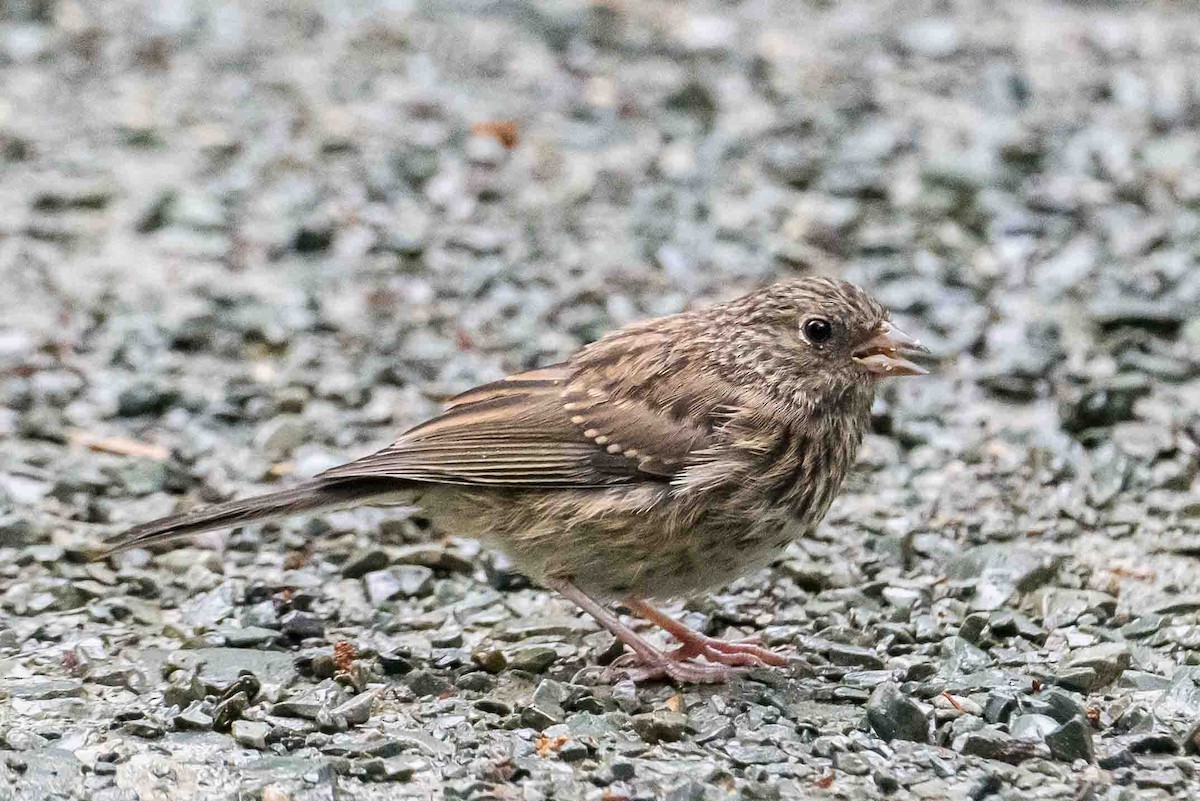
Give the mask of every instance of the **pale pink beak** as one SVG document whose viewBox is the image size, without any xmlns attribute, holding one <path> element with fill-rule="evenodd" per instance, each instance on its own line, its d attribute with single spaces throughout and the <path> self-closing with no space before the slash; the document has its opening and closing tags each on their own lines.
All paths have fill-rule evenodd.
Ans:
<svg viewBox="0 0 1200 801">
<path fill-rule="evenodd" d="M 877 376 L 927 375 L 930 371 L 904 358 L 904 355 L 930 352 L 919 341 L 900 330 L 887 321 L 883 321 L 877 327 L 870 338 L 852 351 L 852 359 Z"/>
</svg>

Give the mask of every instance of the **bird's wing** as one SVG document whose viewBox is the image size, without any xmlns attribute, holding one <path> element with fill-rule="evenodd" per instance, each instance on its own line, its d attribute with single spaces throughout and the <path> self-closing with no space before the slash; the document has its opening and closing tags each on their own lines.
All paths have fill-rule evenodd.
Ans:
<svg viewBox="0 0 1200 801">
<path fill-rule="evenodd" d="M 471 390 L 452 399 L 444 413 L 406 432 L 393 444 L 373 454 L 322 473 L 322 477 L 340 479 L 376 477 L 477 486 L 520 488 L 606 487 L 645 481 L 669 482 L 684 465 L 690 453 L 710 446 L 711 430 L 701 421 L 673 417 L 635 383 L 611 381 L 612 377 L 585 364 L 571 363 L 528 371 Z"/>
</svg>

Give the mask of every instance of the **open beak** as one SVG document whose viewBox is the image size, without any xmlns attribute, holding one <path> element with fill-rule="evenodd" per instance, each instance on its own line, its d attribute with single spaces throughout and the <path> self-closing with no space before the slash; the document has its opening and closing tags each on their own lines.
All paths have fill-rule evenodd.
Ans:
<svg viewBox="0 0 1200 801">
<path fill-rule="evenodd" d="M 914 354 L 930 352 L 919 341 L 900 330 L 887 321 L 883 321 L 877 327 L 870 338 L 857 347 L 852 353 L 853 360 L 878 376 L 926 375 L 930 371 L 903 357 Z"/>
</svg>

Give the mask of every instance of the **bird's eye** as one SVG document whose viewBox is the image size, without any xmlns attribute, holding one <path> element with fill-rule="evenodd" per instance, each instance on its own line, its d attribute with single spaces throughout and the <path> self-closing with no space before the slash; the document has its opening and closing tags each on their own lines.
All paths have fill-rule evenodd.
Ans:
<svg viewBox="0 0 1200 801">
<path fill-rule="evenodd" d="M 803 323 L 802 329 L 805 336 L 812 344 L 821 344 L 826 342 L 831 338 L 833 331 L 831 323 L 827 320 L 822 318 L 810 318 Z"/>
</svg>

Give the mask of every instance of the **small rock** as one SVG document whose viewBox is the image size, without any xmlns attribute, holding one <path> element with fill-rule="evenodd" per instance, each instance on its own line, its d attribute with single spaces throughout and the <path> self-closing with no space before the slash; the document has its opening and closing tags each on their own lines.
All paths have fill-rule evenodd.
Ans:
<svg viewBox="0 0 1200 801">
<path fill-rule="evenodd" d="M 296 693 L 274 704 L 271 709 L 271 714 L 284 717 L 296 717 L 314 721 L 324 711 L 340 703 L 344 695 L 341 688 L 324 683 Z"/>
<path fill-rule="evenodd" d="M 506 654 L 502 650 L 492 647 L 482 647 L 472 652 L 472 661 L 479 666 L 490 673 L 496 674 L 502 672 L 508 665 L 508 659 Z"/>
<path fill-rule="evenodd" d="M 263 750 L 267 748 L 266 739 L 270 730 L 268 724 L 259 721 L 237 720 L 232 725 L 231 733 L 236 742 L 245 747 Z"/>
<path fill-rule="evenodd" d="M 869 669 L 882 669 L 886 663 L 880 656 L 870 649 L 835 643 L 830 648 L 827 655 L 830 662 L 836 665 L 861 667 Z"/>
<path fill-rule="evenodd" d="M 296 449 L 305 443 L 311 435 L 310 427 L 303 417 L 293 414 L 281 414 L 266 423 L 258 432 L 255 438 L 256 443 L 267 458 L 273 461 L 280 461 L 290 457 Z"/>
<path fill-rule="evenodd" d="M 214 722 L 212 716 L 205 712 L 200 702 L 194 702 L 174 718 L 174 727 L 178 730 L 189 730 L 206 731 L 211 730 Z"/>
<path fill-rule="evenodd" d="M 1065 669 L 1054 676 L 1054 684 L 1074 692 L 1087 693 L 1097 684 L 1098 676 L 1096 671 L 1090 667 Z"/>
<path fill-rule="evenodd" d="M 383 760 L 382 779 L 391 782 L 409 782 L 417 772 L 426 768 L 427 764 L 425 760 L 418 757 L 408 756 L 398 756 Z"/>
<path fill-rule="evenodd" d="M 411 565 L 398 565 L 387 569 L 369 572 L 363 576 L 369 601 L 377 606 L 397 598 L 409 598 L 429 596 L 433 590 L 433 571 L 426 567 Z"/>
<path fill-rule="evenodd" d="M 162 725 L 155 721 L 147 719 L 138 719 L 125 722 L 122 727 L 123 730 L 134 736 L 146 739 L 156 739 L 164 736 L 166 730 Z"/>
<path fill-rule="evenodd" d="M 417 696 L 437 696 L 452 688 L 451 684 L 441 675 L 425 669 L 418 669 L 410 672 L 405 676 L 404 682 Z"/>
<path fill-rule="evenodd" d="M 293 610 L 285 614 L 280 620 L 281 629 L 284 634 L 296 640 L 321 637 L 324 635 L 324 624 L 320 617 L 312 613 L 297 610 Z"/>
<path fill-rule="evenodd" d="M 166 686 L 163 691 L 163 700 L 166 705 L 183 708 L 187 707 L 194 702 L 204 698 L 206 694 L 206 688 L 195 672 L 179 670 L 172 673 Z"/>
<path fill-rule="evenodd" d="M 687 728 L 688 722 L 687 714 L 661 710 L 633 716 L 630 723 L 642 740 L 650 744 L 656 744 L 660 742 L 675 742 L 682 738 Z"/>
<path fill-rule="evenodd" d="M 1028 705 L 1031 708 L 1038 707 L 1040 712 L 1048 715 L 1061 723 L 1065 723 L 1074 718 L 1085 716 L 1085 708 L 1082 702 L 1073 694 L 1057 688 L 1053 688 L 1045 691 L 1030 701 Z"/>
<path fill-rule="evenodd" d="M 342 567 L 342 575 L 347 578 L 361 578 L 369 573 L 385 569 L 391 563 L 386 551 L 376 548 L 354 552 Z"/>
<path fill-rule="evenodd" d="M 1086 668 L 1094 670 L 1096 674 L 1096 686 L 1106 686 L 1112 684 L 1131 663 L 1131 654 L 1128 646 L 1122 643 L 1103 643 L 1079 649 L 1072 653 L 1064 666 L 1067 670 Z"/>
<path fill-rule="evenodd" d="M 522 724 L 540 730 L 564 721 L 565 715 L 562 704 L 566 697 L 566 692 L 564 687 L 561 683 L 550 680 L 543 680 L 538 685 L 529 706 L 522 710 L 521 717 Z"/>
<path fill-rule="evenodd" d="M 1009 725 L 1009 732 L 1015 739 L 1044 740 L 1047 734 L 1059 728 L 1060 724 L 1049 716 L 1037 714 L 1027 714 L 1014 717 Z"/>
<path fill-rule="evenodd" d="M 867 704 L 867 715 L 870 725 L 881 738 L 886 741 L 897 739 L 924 743 L 929 740 L 930 714 L 910 697 L 901 692 L 899 685 L 893 682 L 886 682 L 878 686 L 872 694 Z"/>
<path fill-rule="evenodd" d="M 843 751 L 833 753 L 833 764 L 835 769 L 851 776 L 864 776 L 870 773 L 871 767 L 865 758 L 857 754 Z"/>
<path fill-rule="evenodd" d="M 171 408 L 179 399 L 178 392 L 148 381 L 140 381 L 128 386 L 119 393 L 117 400 L 117 415 L 127 417 L 151 414 L 159 414 Z"/>
<path fill-rule="evenodd" d="M 350 725 L 354 726 L 365 724 L 369 719 L 375 705 L 376 697 L 375 692 L 364 692 L 359 694 L 342 704 L 332 709 L 332 715 L 341 717 Z"/>
<path fill-rule="evenodd" d="M 508 655 L 508 667 L 536 674 L 543 672 L 553 665 L 557 658 L 556 650 L 547 646 L 539 646 L 535 645 L 517 649 Z"/>
<path fill-rule="evenodd" d="M 1118 599 L 1106 593 L 1096 591 L 1056 588 L 1051 588 L 1043 591 L 1041 595 L 1041 609 L 1044 625 L 1052 631 L 1074 623 L 1085 614 L 1092 613 L 1102 620 L 1106 620 L 1115 613 Z"/>
<path fill-rule="evenodd" d="M 965 755 L 977 756 L 1016 765 L 1030 759 L 1038 757 L 1045 747 L 1039 743 L 1015 739 L 1000 731 L 992 728 L 966 734 L 959 750 Z"/>
<path fill-rule="evenodd" d="M 255 626 L 247 626 L 240 628 L 224 628 L 220 630 L 223 635 L 228 646 L 236 648 L 245 648 L 272 642 L 279 637 L 279 632 L 274 630 Z"/>
<path fill-rule="evenodd" d="M 1069 763 L 1081 758 L 1090 763 L 1095 761 L 1095 752 L 1091 729 L 1084 719 L 1076 717 L 1060 725 L 1057 729 L 1045 735 L 1045 740 L 1054 758 L 1060 761 Z"/>
</svg>

